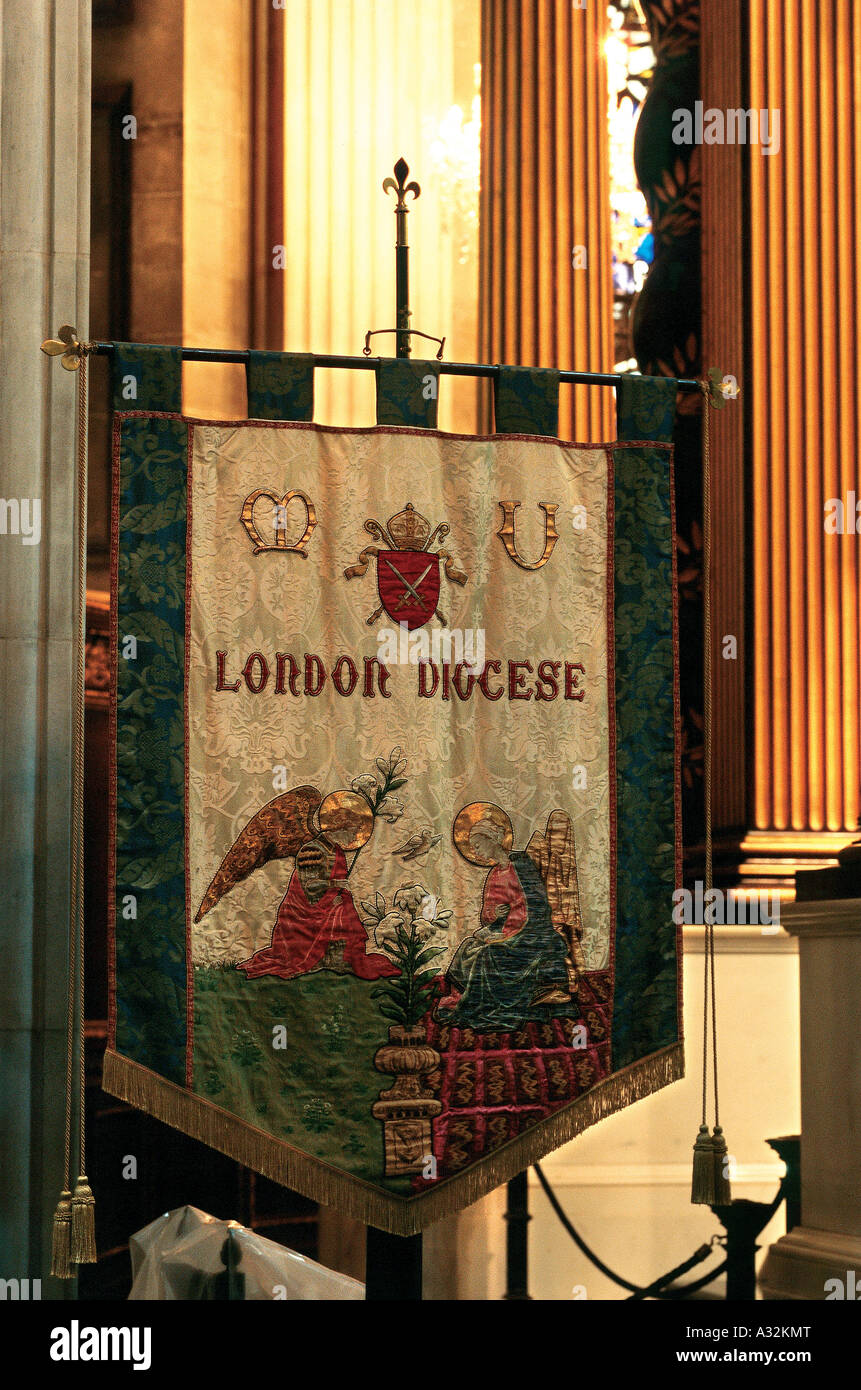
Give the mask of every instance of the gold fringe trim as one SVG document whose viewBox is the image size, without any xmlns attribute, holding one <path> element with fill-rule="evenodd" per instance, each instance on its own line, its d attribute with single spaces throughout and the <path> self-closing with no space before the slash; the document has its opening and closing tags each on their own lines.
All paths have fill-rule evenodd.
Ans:
<svg viewBox="0 0 861 1390">
<path fill-rule="evenodd" d="M 331 1205 L 364 1224 L 407 1237 L 475 1202 L 592 1125 L 684 1076 L 684 1043 L 677 1042 L 612 1075 L 573 1102 L 461 1172 L 431 1188 L 426 1194 L 408 1198 L 393 1195 L 297 1150 L 191 1092 L 109 1049 L 105 1054 L 102 1086 L 107 1092 L 303 1196 L 324 1205 Z"/>
</svg>

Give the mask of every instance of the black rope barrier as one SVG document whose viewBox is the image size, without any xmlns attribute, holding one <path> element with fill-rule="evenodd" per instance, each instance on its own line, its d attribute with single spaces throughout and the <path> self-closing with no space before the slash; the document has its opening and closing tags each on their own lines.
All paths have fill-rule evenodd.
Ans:
<svg viewBox="0 0 861 1390">
<path fill-rule="evenodd" d="M 534 1168 L 543 1189 L 556 1215 L 567 1232 L 581 1251 L 599 1271 L 612 1281 L 632 1294 L 631 1302 L 651 1297 L 675 1300 L 689 1296 L 721 1275 L 727 1268 L 726 1258 L 715 1269 L 699 1279 L 669 1291 L 665 1287 L 710 1256 L 713 1249 L 713 1244 L 701 1246 L 687 1259 L 673 1269 L 646 1286 L 637 1285 L 612 1271 L 590 1248 L 576 1230 L 564 1211 L 540 1166 L 536 1163 Z"/>
</svg>

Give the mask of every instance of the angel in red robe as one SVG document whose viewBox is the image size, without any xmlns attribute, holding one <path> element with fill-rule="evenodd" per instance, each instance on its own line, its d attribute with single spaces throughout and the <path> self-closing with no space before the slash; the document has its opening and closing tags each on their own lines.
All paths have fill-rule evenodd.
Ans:
<svg viewBox="0 0 861 1390">
<path fill-rule="evenodd" d="M 298 786 L 270 801 L 248 822 L 226 855 L 207 890 L 194 919 L 197 923 L 237 884 L 271 860 L 293 857 L 296 863 L 279 909 L 270 944 L 236 966 L 250 978 L 271 974 L 290 979 L 318 969 L 328 969 L 371 981 L 400 973 L 386 955 L 366 952 L 368 938 L 346 884 L 348 870 L 345 850 L 358 851 L 372 834 L 374 817 L 367 799 L 352 791 L 337 791 L 324 799 L 314 786 Z"/>
<path fill-rule="evenodd" d="M 319 839 L 300 847 L 287 890 L 280 906 L 270 944 L 236 966 L 250 978 L 273 974 L 286 979 L 309 973 L 317 968 L 329 968 L 341 973 L 351 973 L 360 979 L 373 980 L 398 974 L 398 969 L 384 954 L 366 952 L 368 937 L 356 911 L 352 896 L 346 887 L 347 866 L 345 853 L 338 845 L 333 850 Z"/>
</svg>

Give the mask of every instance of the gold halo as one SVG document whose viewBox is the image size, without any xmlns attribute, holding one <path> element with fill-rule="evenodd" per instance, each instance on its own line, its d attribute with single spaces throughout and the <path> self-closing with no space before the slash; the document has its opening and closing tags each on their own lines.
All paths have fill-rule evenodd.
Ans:
<svg viewBox="0 0 861 1390">
<path fill-rule="evenodd" d="M 373 830 L 374 816 L 366 797 L 350 790 L 338 790 L 326 796 L 319 808 L 318 817 L 321 832 L 331 841 L 345 850 L 357 850 L 369 841 Z"/>
<path fill-rule="evenodd" d="M 470 844 L 470 837 L 476 825 L 483 820 L 488 820 L 502 830 L 503 834 L 502 846 L 509 853 L 513 845 L 513 832 L 511 822 L 504 810 L 496 804 L 479 801 L 465 806 L 458 813 L 452 826 L 452 836 L 455 846 L 464 859 L 477 866 L 487 867 L 495 862 L 478 856 Z"/>
</svg>

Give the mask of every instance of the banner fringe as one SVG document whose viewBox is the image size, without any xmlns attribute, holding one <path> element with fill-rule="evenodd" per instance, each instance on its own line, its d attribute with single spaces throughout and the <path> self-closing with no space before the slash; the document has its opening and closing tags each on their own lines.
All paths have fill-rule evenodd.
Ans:
<svg viewBox="0 0 861 1390">
<path fill-rule="evenodd" d="M 586 1129 L 610 1115 L 684 1077 L 684 1046 L 680 1040 L 610 1076 L 573 1102 L 461 1172 L 432 1186 L 426 1194 L 405 1198 L 379 1190 L 368 1183 L 307 1156 L 217 1106 L 110 1049 L 105 1052 L 102 1085 L 106 1092 L 311 1200 L 335 1208 L 361 1222 L 396 1235 L 409 1236 L 475 1202 Z"/>
</svg>

